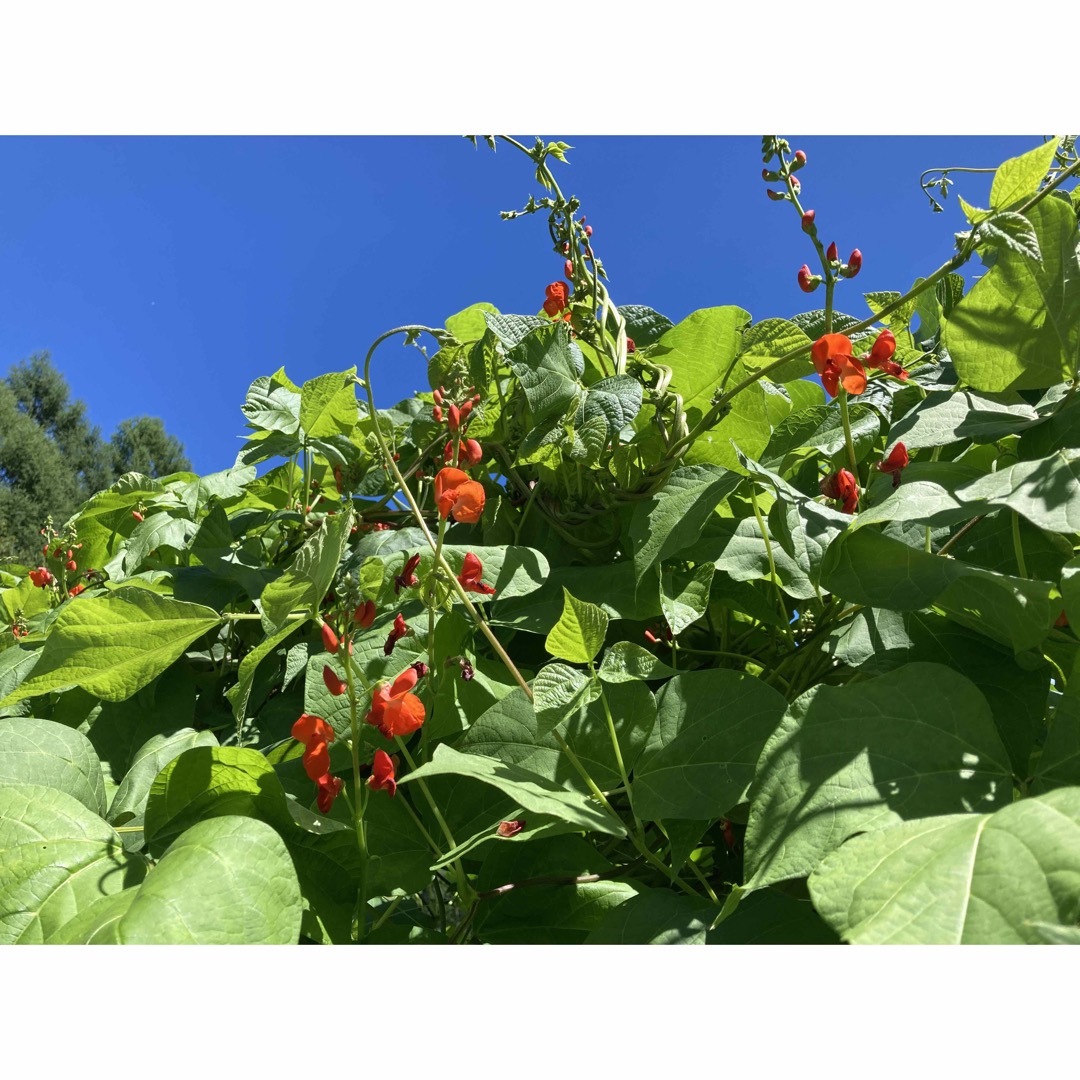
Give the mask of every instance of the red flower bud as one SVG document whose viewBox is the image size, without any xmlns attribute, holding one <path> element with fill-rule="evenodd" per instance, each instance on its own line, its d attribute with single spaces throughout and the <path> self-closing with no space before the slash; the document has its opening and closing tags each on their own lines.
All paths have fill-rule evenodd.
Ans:
<svg viewBox="0 0 1080 1080">
<path fill-rule="evenodd" d="M 769 199 L 773 201 L 782 201 L 787 198 L 786 193 L 778 192 L 772 189 L 766 189 L 766 194 Z"/>
<path fill-rule="evenodd" d="M 794 192 L 797 196 L 801 190 L 801 183 L 793 176 L 789 179 Z"/>
<path fill-rule="evenodd" d="M 72 587 L 68 592 L 69 597 L 75 597 L 85 590 L 86 586 L 83 582 Z"/>
<path fill-rule="evenodd" d="M 324 666 L 322 674 L 324 683 L 329 692 L 334 696 L 339 696 L 345 692 L 347 688 L 347 683 L 339 678 L 329 666 Z"/>
<path fill-rule="evenodd" d="M 644 632 L 645 639 L 651 644 L 659 644 L 659 639 L 651 630 L 647 629 Z"/>
<path fill-rule="evenodd" d="M 626 337 L 626 349 L 628 354 L 636 352 L 636 346 L 634 340 L 630 337 Z"/>
<path fill-rule="evenodd" d="M 854 249 L 850 255 L 847 264 L 847 272 L 844 276 L 851 278 L 855 277 L 862 267 L 862 257 L 860 249 Z"/>
<path fill-rule="evenodd" d="M 144 521 L 144 515 L 137 510 L 133 510 L 131 515 L 136 521 L 140 523 Z"/>
<path fill-rule="evenodd" d="M 827 259 L 831 262 L 838 262 L 838 249 L 834 240 L 829 246 L 826 253 Z"/>
<path fill-rule="evenodd" d="M 457 432 L 460 426 L 460 411 L 457 405 L 451 404 L 448 410 L 448 426 L 451 433 Z"/>
<path fill-rule="evenodd" d="M 406 624 L 403 615 L 399 612 L 396 616 L 393 626 L 384 645 L 384 654 L 388 656 L 392 654 L 395 645 L 398 640 L 409 633 L 409 629 Z"/>
<path fill-rule="evenodd" d="M 440 405 L 435 405 L 432 411 L 432 417 L 436 423 L 441 423 L 443 419 L 443 411 Z"/>
<path fill-rule="evenodd" d="M 77 563 L 73 560 L 69 559 L 65 565 L 66 571 L 73 572 L 77 570 Z"/>
<path fill-rule="evenodd" d="M 838 472 L 822 480 L 820 484 L 821 493 L 828 498 L 842 500 L 843 504 L 842 509 L 844 513 L 853 514 L 857 508 L 858 502 L 858 484 L 854 475 L 846 469 L 840 469 Z"/>
<path fill-rule="evenodd" d="M 443 391 L 441 386 L 433 391 L 433 398 L 436 405 L 443 405 Z"/>
<path fill-rule="evenodd" d="M 354 622 L 364 629 L 370 628 L 376 616 L 376 606 L 373 600 L 367 600 L 356 608 L 353 616 Z"/>
<path fill-rule="evenodd" d="M 413 587 L 418 584 L 418 580 L 415 574 L 415 571 L 421 560 L 421 555 L 418 553 L 414 555 L 407 557 L 403 565 L 403 569 L 401 574 L 395 577 L 394 581 L 395 587 L 395 595 L 398 595 L 401 589 Z"/>
<path fill-rule="evenodd" d="M 877 469 L 882 472 L 893 476 L 892 487 L 896 488 L 900 484 L 902 471 L 909 463 L 909 455 L 904 442 L 897 442 L 888 456 L 877 464 Z"/>
<path fill-rule="evenodd" d="M 316 801 L 319 812 L 325 815 L 329 813 L 335 800 L 343 785 L 342 779 L 334 777 L 327 772 L 316 781 L 317 793 Z"/>
<path fill-rule="evenodd" d="M 410 665 L 417 674 L 418 679 L 426 676 L 428 672 L 428 666 L 422 661 L 417 661 Z"/>
<path fill-rule="evenodd" d="M 471 399 L 464 401 L 460 408 L 460 420 L 462 424 L 465 424 L 474 407 L 474 401 Z"/>
<path fill-rule="evenodd" d="M 586 225 L 584 229 L 585 233 L 587 237 L 591 237 L 593 233 L 593 229 L 591 225 Z"/>
<path fill-rule="evenodd" d="M 336 653 L 340 645 L 340 641 L 337 635 L 330 625 L 324 622 L 321 626 L 321 636 L 325 650 L 332 653 Z"/>
<path fill-rule="evenodd" d="M 812 293 L 819 285 L 820 279 L 812 275 L 808 265 L 804 264 L 798 271 L 798 282 L 800 289 L 806 293 Z"/>
<path fill-rule="evenodd" d="M 792 164 L 792 172 L 802 168 L 807 163 L 807 157 L 804 151 L 799 150 L 794 153 L 794 160 Z"/>
<path fill-rule="evenodd" d="M 567 259 L 564 265 L 564 274 L 567 279 L 572 280 L 574 275 L 574 269 L 572 260 Z"/>
<path fill-rule="evenodd" d="M 521 832 L 525 827 L 526 823 L 524 819 L 515 819 L 517 820 L 504 821 L 500 822 L 497 828 L 497 835 L 504 838 L 509 838 L 514 836 Z"/>
<path fill-rule="evenodd" d="M 816 212 L 812 209 L 803 212 L 801 222 L 803 231 L 809 233 L 815 231 L 814 223 Z"/>
</svg>

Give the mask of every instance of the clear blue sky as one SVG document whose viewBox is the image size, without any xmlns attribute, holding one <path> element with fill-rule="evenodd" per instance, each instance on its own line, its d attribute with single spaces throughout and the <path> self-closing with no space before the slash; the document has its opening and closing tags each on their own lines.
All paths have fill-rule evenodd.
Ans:
<svg viewBox="0 0 1080 1080">
<path fill-rule="evenodd" d="M 403 322 L 441 323 L 472 302 L 488 300 L 505 312 L 537 312 L 547 283 L 561 277 L 562 259 L 553 252 L 541 216 L 504 222 L 498 214 L 542 193 L 525 156 L 503 145 L 496 154 L 455 137 L 308 137 L 0 138 L 0 372 L 39 349 L 48 351 L 107 438 L 120 420 L 142 413 L 161 416 L 201 473 L 230 466 L 245 428 L 239 408 L 250 381 L 283 365 L 295 382 L 360 363 L 373 337 Z M 738 303 L 758 319 L 792 314 L 815 304 L 797 289 L 796 270 L 813 255 L 790 207 L 766 200 L 757 137 L 582 137 L 554 134 L 575 146 L 559 173 L 564 192 L 581 198 L 615 303 L 645 303 L 677 321 L 696 308 Z M 862 291 L 906 288 L 950 256 L 962 220 L 954 197 L 935 215 L 917 183 L 921 170 L 933 166 L 993 166 L 1038 144 L 1040 137 L 788 137 L 810 157 L 802 179 L 804 206 L 815 208 L 821 238 L 837 240 L 842 256 L 859 246 L 865 259 L 861 275 L 838 290 L 838 309 L 863 316 Z M 420 355 L 389 342 L 380 352 L 374 382 L 381 405 L 427 387 Z M 952 192 L 985 206 L 989 176 L 960 176 Z"/>
</svg>

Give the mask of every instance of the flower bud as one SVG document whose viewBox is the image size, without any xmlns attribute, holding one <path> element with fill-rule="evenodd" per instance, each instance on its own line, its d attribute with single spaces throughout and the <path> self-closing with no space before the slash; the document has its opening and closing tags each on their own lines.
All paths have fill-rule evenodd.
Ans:
<svg viewBox="0 0 1080 1080">
<path fill-rule="evenodd" d="M 370 628 L 376 616 L 376 606 L 373 600 L 367 600 L 357 607 L 354 612 L 354 620 L 361 628 L 366 629 Z"/>
<path fill-rule="evenodd" d="M 778 172 L 772 171 L 764 167 L 761 173 L 762 180 L 769 183 L 780 181 L 780 175 Z"/>
<path fill-rule="evenodd" d="M 593 229 L 591 225 L 586 225 L 584 229 L 586 237 L 591 237 L 593 233 Z"/>
<path fill-rule="evenodd" d="M 795 152 L 791 168 L 793 172 L 798 170 L 805 166 L 807 161 L 807 157 L 804 151 L 800 150 Z"/>
<path fill-rule="evenodd" d="M 790 182 L 794 192 L 797 196 L 801 190 L 801 184 L 795 177 L 791 177 Z"/>
<path fill-rule="evenodd" d="M 340 641 L 337 635 L 330 625 L 324 622 L 321 627 L 321 634 L 322 640 L 325 650 L 332 653 L 336 653 L 340 645 Z"/>
<path fill-rule="evenodd" d="M 769 199 L 773 201 L 782 201 L 787 198 L 786 193 L 778 192 L 772 189 L 766 189 L 766 194 Z"/>
<path fill-rule="evenodd" d="M 626 337 L 626 349 L 628 354 L 636 352 L 636 346 L 634 340 L 630 337 Z"/>
<path fill-rule="evenodd" d="M 808 265 L 804 264 L 798 271 L 798 283 L 801 290 L 806 293 L 813 293 L 820 283 L 820 278 L 814 275 L 812 275 Z"/>
<path fill-rule="evenodd" d="M 451 404 L 448 410 L 448 426 L 451 433 L 455 432 L 459 429 L 461 417 L 459 408 L 455 405 Z"/>
<path fill-rule="evenodd" d="M 567 259 L 564 265 L 564 274 L 566 278 L 572 280 L 574 275 L 574 269 L 572 260 Z"/>
<path fill-rule="evenodd" d="M 834 240 L 829 246 L 826 253 L 827 259 L 831 262 L 838 262 L 838 249 Z"/>
<path fill-rule="evenodd" d="M 812 208 L 803 213 L 801 221 L 803 232 L 812 233 L 816 231 L 814 224 L 816 213 Z"/>
<path fill-rule="evenodd" d="M 432 411 L 432 417 L 436 423 L 441 423 L 443 419 L 443 411 L 440 405 L 435 405 Z"/>
<path fill-rule="evenodd" d="M 332 669 L 328 666 L 324 666 L 322 674 L 323 680 L 326 687 L 330 694 L 334 696 L 339 696 L 345 692 L 347 688 L 346 682 L 340 679 Z"/>
<path fill-rule="evenodd" d="M 77 563 L 73 560 L 68 560 L 65 565 L 66 571 L 73 572 L 77 570 Z"/>
<path fill-rule="evenodd" d="M 846 272 L 842 269 L 842 275 L 848 278 L 852 278 L 856 276 L 862 267 L 862 257 L 860 249 L 854 249 L 849 257 L 846 268 Z"/>
<path fill-rule="evenodd" d="M 436 405 L 443 405 L 443 392 L 441 386 L 433 391 L 433 398 Z"/>
<path fill-rule="evenodd" d="M 142 523 L 144 520 L 144 515 L 137 510 L 133 510 L 131 515 L 137 522 Z"/>
</svg>

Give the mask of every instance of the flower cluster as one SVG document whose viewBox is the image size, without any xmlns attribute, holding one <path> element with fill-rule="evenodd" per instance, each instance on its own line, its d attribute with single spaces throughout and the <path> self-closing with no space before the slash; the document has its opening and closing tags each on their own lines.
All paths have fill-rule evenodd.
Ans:
<svg viewBox="0 0 1080 1080">
<path fill-rule="evenodd" d="M 858 507 L 859 493 L 857 478 L 847 469 L 841 469 L 822 480 L 820 484 L 820 492 L 828 498 L 842 501 L 842 512 L 853 515 Z"/>
<path fill-rule="evenodd" d="M 423 703 L 412 691 L 419 679 L 418 671 L 410 665 L 391 683 L 382 683 L 373 691 L 370 709 L 365 718 L 366 722 L 376 727 L 388 739 L 411 734 L 424 724 L 426 713 Z"/>
<path fill-rule="evenodd" d="M 320 813 L 328 814 L 342 786 L 342 779 L 330 775 L 329 744 L 334 741 L 335 734 L 331 726 L 319 716 L 304 713 L 293 725 L 292 737 L 304 745 L 303 765 L 308 777 L 316 783 L 316 802 Z"/>
<path fill-rule="evenodd" d="M 882 370 L 886 374 L 901 380 L 908 379 L 908 372 L 892 359 L 896 346 L 895 336 L 887 329 L 879 333 L 871 349 L 859 358 L 854 357 L 852 341 L 846 335 L 838 333 L 823 334 L 811 347 L 811 359 L 825 389 L 830 396 L 836 397 L 841 385 L 848 394 L 855 395 L 862 393 L 867 385 L 866 368 Z"/>
<path fill-rule="evenodd" d="M 569 301 L 569 289 L 566 283 L 562 281 L 556 281 L 547 286 L 545 292 L 546 299 L 543 304 L 543 309 L 548 316 L 554 319 L 562 318 L 565 322 L 571 320 L 571 314 L 567 309 Z"/>
</svg>

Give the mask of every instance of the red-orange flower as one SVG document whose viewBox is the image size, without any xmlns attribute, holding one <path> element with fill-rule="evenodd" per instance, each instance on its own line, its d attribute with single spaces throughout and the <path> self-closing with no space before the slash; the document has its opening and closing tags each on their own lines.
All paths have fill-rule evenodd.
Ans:
<svg viewBox="0 0 1080 1080">
<path fill-rule="evenodd" d="M 546 298 L 542 308 L 550 317 L 557 317 L 565 309 L 568 303 L 569 290 L 566 284 L 560 280 L 548 285 L 545 291 Z"/>
<path fill-rule="evenodd" d="M 324 646 L 327 652 L 336 653 L 340 645 L 340 640 L 330 624 L 323 622 L 321 626 L 321 635 Z"/>
<path fill-rule="evenodd" d="M 347 683 L 338 676 L 328 665 L 324 665 L 322 675 L 324 683 L 332 696 L 339 696 L 345 692 L 347 688 Z"/>
<path fill-rule="evenodd" d="M 901 480 L 901 472 L 909 463 L 909 455 L 903 442 L 897 442 L 888 456 L 877 464 L 877 469 L 882 472 L 893 476 L 892 487 L 897 487 Z"/>
<path fill-rule="evenodd" d="M 334 777 L 327 773 L 316 780 L 317 794 L 316 801 L 318 809 L 322 814 L 328 814 L 336 797 L 342 788 L 343 782 L 341 778 Z"/>
<path fill-rule="evenodd" d="M 394 581 L 395 587 L 395 595 L 398 595 L 401 589 L 413 587 L 418 584 L 418 580 L 415 574 L 415 571 L 421 560 L 421 556 L 418 552 L 416 555 L 406 557 L 401 574 L 395 577 Z"/>
<path fill-rule="evenodd" d="M 69 597 L 75 597 L 85 590 L 86 586 L 83 582 L 72 587 L 69 591 Z"/>
<path fill-rule="evenodd" d="M 841 468 L 838 472 L 822 480 L 820 486 L 821 493 L 829 498 L 843 500 L 842 509 L 844 513 L 853 514 L 857 508 L 859 495 L 857 480 L 851 472 Z"/>
<path fill-rule="evenodd" d="M 399 612 L 396 616 L 393 626 L 384 645 L 384 654 L 388 656 L 392 654 L 395 645 L 398 640 L 409 633 L 409 629 L 405 622 L 403 615 Z"/>
<path fill-rule="evenodd" d="M 373 762 L 372 773 L 368 780 L 369 787 L 373 790 L 386 790 L 392 798 L 396 793 L 395 767 L 393 759 L 384 751 L 376 748 Z"/>
<path fill-rule="evenodd" d="M 891 331 L 886 329 L 880 332 L 871 349 L 862 359 L 866 367 L 883 370 L 887 374 L 904 381 L 908 378 L 908 372 L 892 359 L 896 348 L 896 342 L 895 337 Z"/>
<path fill-rule="evenodd" d="M 306 745 L 315 739 L 329 742 L 334 741 L 335 735 L 333 728 L 322 718 L 316 715 L 303 713 L 292 727 L 292 738 Z"/>
<path fill-rule="evenodd" d="M 424 723 L 426 716 L 425 707 L 418 697 L 410 692 L 420 677 L 414 668 L 408 667 L 390 684 L 383 683 L 373 692 L 371 707 L 365 718 L 367 722 L 377 727 L 386 738 L 409 735 Z"/>
<path fill-rule="evenodd" d="M 464 558 L 462 570 L 457 579 L 466 592 L 474 592 L 486 595 L 494 595 L 495 591 L 494 587 L 484 584 L 482 580 L 483 568 L 481 560 L 473 553 L 469 551 Z"/>
<path fill-rule="evenodd" d="M 850 394 L 860 394 L 865 390 L 867 382 L 866 373 L 861 363 L 853 357 L 851 340 L 844 334 L 826 334 L 813 343 L 811 350 L 811 358 L 826 390 L 832 398 L 837 396 L 840 384 Z"/>
<path fill-rule="evenodd" d="M 365 629 L 370 628 L 375 618 L 377 611 L 374 601 L 367 600 L 357 607 L 354 612 L 354 620 L 361 628 Z"/>
<path fill-rule="evenodd" d="M 462 523 L 474 523 L 480 520 L 485 505 L 485 494 L 483 486 L 478 482 L 470 479 L 466 473 L 459 469 L 451 467 L 445 467 L 436 474 L 434 484 L 437 508 L 441 518 L 452 516 L 455 521 Z"/>
<path fill-rule="evenodd" d="M 53 576 L 47 568 L 43 567 L 39 567 L 29 572 L 29 577 L 35 587 L 44 588 L 53 582 Z"/>
</svg>

